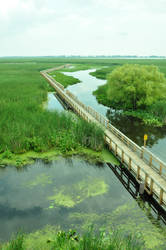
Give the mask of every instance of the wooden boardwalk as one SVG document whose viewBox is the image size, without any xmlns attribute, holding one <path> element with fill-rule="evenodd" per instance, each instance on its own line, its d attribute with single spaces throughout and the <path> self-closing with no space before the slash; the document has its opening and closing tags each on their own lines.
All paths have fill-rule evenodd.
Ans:
<svg viewBox="0 0 166 250">
<path fill-rule="evenodd" d="M 62 100 L 69 106 L 81 117 L 89 122 L 94 122 L 100 125 L 104 130 L 105 136 L 105 143 L 108 145 L 109 149 L 132 174 L 135 176 L 141 187 L 147 191 L 149 195 L 153 195 L 153 196 L 158 202 L 161 205 L 166 209 L 166 164 L 153 154 L 144 147 L 140 147 L 131 140 L 108 122 L 110 121 L 97 112 L 95 110 L 79 101 L 77 97 L 67 90 L 58 82 L 53 79 L 48 73 L 57 69 L 68 67 L 68 65 L 64 65 L 57 68 L 41 71 L 41 75 L 45 78 L 56 91 Z"/>
</svg>

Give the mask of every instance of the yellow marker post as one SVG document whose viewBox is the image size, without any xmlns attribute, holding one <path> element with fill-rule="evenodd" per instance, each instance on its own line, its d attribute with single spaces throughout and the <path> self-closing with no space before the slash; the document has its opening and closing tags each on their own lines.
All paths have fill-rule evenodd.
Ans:
<svg viewBox="0 0 166 250">
<path fill-rule="evenodd" d="M 144 147 L 146 147 L 146 141 L 147 143 L 148 135 L 147 134 L 144 134 Z"/>
</svg>

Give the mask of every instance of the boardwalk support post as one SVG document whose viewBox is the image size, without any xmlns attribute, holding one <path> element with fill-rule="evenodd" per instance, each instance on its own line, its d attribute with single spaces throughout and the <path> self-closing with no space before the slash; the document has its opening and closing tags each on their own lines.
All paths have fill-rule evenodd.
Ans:
<svg viewBox="0 0 166 250">
<path fill-rule="evenodd" d="M 139 189 L 139 193 L 141 196 L 144 192 L 144 188 L 145 186 L 144 182 L 141 181 L 140 184 Z"/>
</svg>

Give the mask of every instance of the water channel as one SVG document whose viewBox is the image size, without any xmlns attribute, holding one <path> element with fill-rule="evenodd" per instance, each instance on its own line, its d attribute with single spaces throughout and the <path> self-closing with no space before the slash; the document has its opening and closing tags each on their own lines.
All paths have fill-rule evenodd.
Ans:
<svg viewBox="0 0 166 250">
<path fill-rule="evenodd" d="M 0 170 L 0 240 L 6 240 L 10 237 L 12 233 L 21 229 L 26 232 L 31 232 L 42 228 L 48 224 L 56 226 L 66 230 L 72 228 L 76 229 L 80 232 L 85 230 L 92 224 L 97 228 L 102 228 L 108 231 L 112 228 L 117 228 L 122 230 L 125 235 L 129 233 L 137 233 L 145 240 L 147 249 L 165 249 L 166 241 L 166 231 L 164 223 L 158 218 L 147 202 L 146 205 L 140 198 L 134 199 L 131 195 L 121 183 L 110 168 L 105 164 L 96 165 L 88 162 L 82 158 L 76 157 L 64 158 L 60 157 L 50 163 L 45 163 L 39 160 L 34 163 L 19 170 L 11 166 Z M 97 110 L 103 114 L 108 116 L 110 112 L 108 108 L 98 104 L 91 92 L 105 82 L 90 76 L 88 71 L 81 71 L 73 73 L 66 73 L 81 79 L 81 83 L 68 87 L 68 89 L 76 95 L 81 101 Z M 52 93 L 49 93 L 47 107 L 52 113 L 55 108 L 61 111 L 63 109 Z M 122 129 L 129 131 L 128 124 Z M 116 124 L 117 121 L 112 119 L 112 123 Z M 156 144 L 152 143 L 152 150 Z M 160 143 L 160 139 L 156 136 L 158 141 Z M 139 137 L 136 135 L 136 142 Z M 119 125 L 124 123 L 119 121 Z M 137 125 L 141 129 L 141 125 Z M 128 121 L 131 127 L 131 122 Z"/>
</svg>

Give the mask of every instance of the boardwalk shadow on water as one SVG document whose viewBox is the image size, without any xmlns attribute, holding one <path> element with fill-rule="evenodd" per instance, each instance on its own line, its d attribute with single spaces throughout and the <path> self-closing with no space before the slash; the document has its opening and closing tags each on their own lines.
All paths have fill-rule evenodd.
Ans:
<svg viewBox="0 0 166 250">
<path fill-rule="evenodd" d="M 115 165 L 110 163 L 106 163 L 126 189 L 132 196 L 137 202 L 137 203 L 142 210 L 145 211 L 146 214 L 153 224 L 154 222 L 159 225 L 166 225 L 166 212 L 164 208 L 158 204 L 156 200 L 150 195 L 145 191 L 144 190 L 144 194 L 139 194 L 139 184 L 136 179 L 130 172 L 130 171 L 121 164 L 119 165 Z"/>
</svg>

